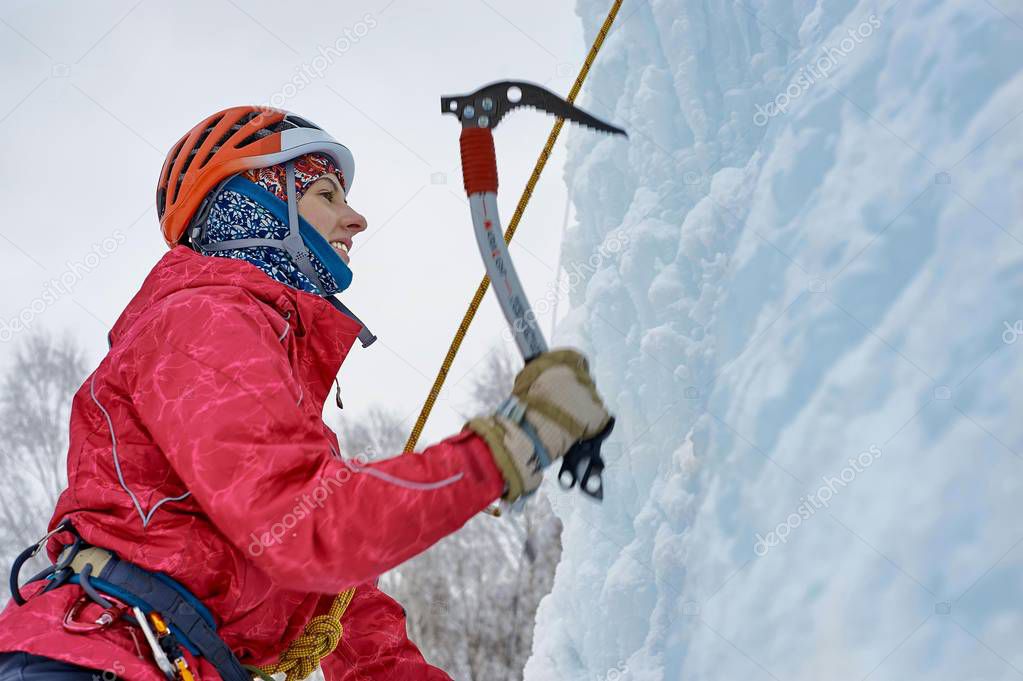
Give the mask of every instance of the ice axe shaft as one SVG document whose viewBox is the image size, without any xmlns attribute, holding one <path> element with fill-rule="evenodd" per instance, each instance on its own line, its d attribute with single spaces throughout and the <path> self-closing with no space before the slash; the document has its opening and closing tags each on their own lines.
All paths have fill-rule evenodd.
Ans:
<svg viewBox="0 0 1023 681">
<path fill-rule="evenodd" d="M 468 197 L 476 240 L 495 294 L 526 364 L 547 350 L 548 346 L 525 294 L 507 249 L 497 207 L 498 174 L 492 130 L 509 111 L 521 107 L 535 108 L 599 131 L 625 135 L 623 130 L 599 120 L 538 85 L 521 81 L 501 81 L 486 86 L 469 95 L 441 97 L 442 113 L 456 115 L 462 122 L 460 141 L 464 186 Z M 604 429 L 590 439 L 577 443 L 563 458 L 558 478 L 562 488 L 569 489 L 578 482 L 584 493 L 598 500 L 603 498 L 601 474 L 604 466 L 600 453 L 601 445 L 615 425 L 612 417 Z"/>
</svg>

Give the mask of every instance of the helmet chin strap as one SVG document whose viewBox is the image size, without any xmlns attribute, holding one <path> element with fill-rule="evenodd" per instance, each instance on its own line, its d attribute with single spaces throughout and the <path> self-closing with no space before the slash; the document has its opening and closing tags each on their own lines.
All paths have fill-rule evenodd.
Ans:
<svg viewBox="0 0 1023 681">
<path fill-rule="evenodd" d="M 284 247 L 301 272 L 317 285 L 322 291 L 326 291 L 327 287 L 311 262 L 311 253 L 300 235 L 297 202 L 295 194 L 295 167 L 293 161 L 287 161 L 286 168 L 289 226 L 289 234 L 284 240 Z M 363 325 L 358 337 L 364 347 L 369 347 L 377 338 L 363 322 L 342 303 L 332 295 L 325 296 L 339 311 Z"/>
<path fill-rule="evenodd" d="M 298 214 L 297 199 L 295 195 L 295 168 L 293 160 L 285 163 L 287 182 L 287 198 L 289 233 L 283 240 L 259 238 L 246 238 L 229 240 L 210 245 L 200 244 L 201 239 L 194 241 L 199 251 L 205 254 L 217 251 L 238 249 L 253 246 L 262 246 L 284 249 L 301 272 L 323 292 L 328 289 L 311 261 L 312 253 L 300 234 L 300 224 Z M 362 321 L 351 310 L 332 295 L 324 293 L 323 296 L 339 311 L 362 325 L 358 338 L 364 347 L 371 345 L 377 338 Z M 217 195 L 227 184 L 226 180 L 217 190 Z M 194 232 L 199 235 L 199 228 Z"/>
<path fill-rule="evenodd" d="M 297 202 L 294 186 L 295 182 L 295 169 L 293 161 L 288 161 L 286 165 L 287 199 L 289 223 L 289 233 L 283 241 L 284 248 L 302 273 L 319 287 L 321 291 L 326 291 L 327 287 L 310 261 L 312 256 L 311 252 L 300 235 Z"/>
</svg>

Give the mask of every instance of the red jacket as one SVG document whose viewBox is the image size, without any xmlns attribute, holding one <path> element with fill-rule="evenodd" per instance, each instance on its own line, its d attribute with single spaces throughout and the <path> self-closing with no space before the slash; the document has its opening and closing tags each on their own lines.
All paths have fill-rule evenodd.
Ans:
<svg viewBox="0 0 1023 681">
<path fill-rule="evenodd" d="M 245 664 L 271 663 L 313 615 L 327 610 L 335 594 L 351 586 L 359 587 L 341 622 L 345 630 L 336 651 L 322 662 L 327 681 L 442 680 L 449 676 L 426 662 L 406 634 L 404 609 L 376 587 L 376 578 L 453 532 L 501 495 L 505 483 L 483 440 L 467 429 L 417 453 L 369 463 L 354 460 L 357 451 L 340 458 L 337 436 L 322 421 L 322 409 L 333 380 L 362 327 L 321 297 L 280 284 L 246 261 L 201 256 L 179 245 L 158 262 L 110 331 L 111 350 L 74 396 L 71 414 L 67 489 L 62 493 L 49 527 L 68 517 L 86 541 L 111 550 L 137 565 L 173 576 L 213 611 L 220 635 Z M 82 636 L 64 632 L 59 622 L 81 589 L 72 584 L 32 598 L 20 608 L 11 601 L 0 616 L 0 651 L 22 650 L 114 673 L 127 681 L 162 681 L 146 649 L 141 661 L 124 626 Z M 189 658 L 200 680 L 220 678 L 210 664 Z M 52 537 L 47 547 L 51 561 L 68 534 Z M 38 582 L 22 590 L 29 596 L 42 586 Z"/>
</svg>

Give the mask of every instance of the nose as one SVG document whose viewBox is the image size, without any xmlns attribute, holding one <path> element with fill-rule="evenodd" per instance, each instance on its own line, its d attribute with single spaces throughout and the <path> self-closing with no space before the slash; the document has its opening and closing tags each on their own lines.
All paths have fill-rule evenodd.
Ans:
<svg viewBox="0 0 1023 681">
<path fill-rule="evenodd" d="M 344 212 L 341 219 L 341 223 L 344 228 L 354 233 L 358 233 L 366 230 L 368 226 L 368 222 L 364 216 L 348 206 L 346 211 Z"/>
</svg>

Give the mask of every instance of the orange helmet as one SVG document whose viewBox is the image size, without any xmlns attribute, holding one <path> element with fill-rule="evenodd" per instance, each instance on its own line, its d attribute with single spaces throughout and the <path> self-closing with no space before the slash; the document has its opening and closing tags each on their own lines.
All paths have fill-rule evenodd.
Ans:
<svg viewBox="0 0 1023 681">
<path fill-rule="evenodd" d="M 201 225 L 209 211 L 217 186 L 243 171 L 282 163 L 312 152 L 321 152 L 330 156 L 345 178 L 345 193 L 349 192 L 354 179 L 354 159 L 349 149 L 340 143 L 318 126 L 287 111 L 265 107 L 248 105 L 228 108 L 210 116 L 194 127 L 175 144 L 163 164 L 157 189 L 156 202 L 163 236 L 168 246 L 172 248 L 191 232 L 190 228 Z"/>
</svg>

